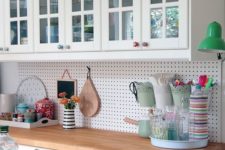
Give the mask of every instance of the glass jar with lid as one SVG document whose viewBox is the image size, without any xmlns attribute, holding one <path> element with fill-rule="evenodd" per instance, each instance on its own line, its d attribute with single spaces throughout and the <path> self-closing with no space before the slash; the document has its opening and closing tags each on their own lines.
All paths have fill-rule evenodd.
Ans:
<svg viewBox="0 0 225 150">
<path fill-rule="evenodd" d="M 9 136 L 8 132 L 9 130 L 8 131 L 8 126 L 0 126 L 0 150 L 18 150 L 18 146 L 16 142 Z"/>
</svg>

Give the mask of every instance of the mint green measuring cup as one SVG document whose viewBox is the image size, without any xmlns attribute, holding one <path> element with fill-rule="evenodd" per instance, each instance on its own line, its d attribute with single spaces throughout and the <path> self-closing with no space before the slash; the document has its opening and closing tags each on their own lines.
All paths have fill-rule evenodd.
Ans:
<svg viewBox="0 0 225 150">
<path fill-rule="evenodd" d="M 153 88 L 152 84 L 149 82 L 139 82 L 133 81 L 135 82 L 131 82 L 129 86 L 130 91 L 133 93 L 137 102 L 140 103 L 140 106 L 145 107 L 151 107 L 155 106 L 155 100 Z"/>
</svg>

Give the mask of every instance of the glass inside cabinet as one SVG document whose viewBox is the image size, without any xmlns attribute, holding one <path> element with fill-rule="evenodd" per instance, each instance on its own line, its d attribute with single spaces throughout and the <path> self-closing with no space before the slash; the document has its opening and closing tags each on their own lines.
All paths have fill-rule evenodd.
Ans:
<svg viewBox="0 0 225 150">
<path fill-rule="evenodd" d="M 9 12 L 10 15 L 9 16 L 10 24 L 9 22 L 10 30 L 10 44 L 13 45 L 26 45 L 29 43 L 28 32 L 28 5 L 27 0 L 10 0 L 9 3 L 10 3 L 9 6 L 10 7 Z"/>
<path fill-rule="evenodd" d="M 184 49 L 188 48 L 188 1 L 176 0 L 143 0 L 142 3 L 142 48 L 145 49 Z"/>
<path fill-rule="evenodd" d="M 164 0 L 166 1 L 158 0 L 150 0 L 149 6 L 150 12 L 149 16 L 150 20 L 149 22 L 150 30 L 151 33 L 150 36 L 151 39 L 168 38 L 178 38 L 179 36 L 179 5 L 178 0 Z"/>
<path fill-rule="evenodd" d="M 60 42 L 59 41 L 59 17 L 58 15 L 59 11 L 59 7 L 58 0 L 39 0 L 39 30 L 40 34 L 39 41 L 41 44 L 56 43 Z"/>
<path fill-rule="evenodd" d="M 74 0 L 70 1 L 73 3 L 71 4 L 72 10 L 72 42 L 89 42 L 94 41 L 94 20 L 95 22 L 94 13 L 94 1 L 92 0 Z"/>
<path fill-rule="evenodd" d="M 133 40 L 133 0 L 108 0 L 108 8 L 109 12 L 108 17 L 109 27 L 109 34 L 108 39 L 109 41 L 128 40 Z"/>
</svg>

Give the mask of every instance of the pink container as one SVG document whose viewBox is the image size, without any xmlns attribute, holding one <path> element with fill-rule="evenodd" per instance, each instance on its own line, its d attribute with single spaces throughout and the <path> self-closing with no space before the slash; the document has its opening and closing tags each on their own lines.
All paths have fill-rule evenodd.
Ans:
<svg viewBox="0 0 225 150">
<path fill-rule="evenodd" d="M 43 98 L 45 99 L 40 100 L 35 103 L 35 112 L 37 113 L 41 113 L 42 115 L 42 117 L 47 117 L 45 118 L 53 119 L 54 113 L 54 103 L 47 98 Z"/>
</svg>

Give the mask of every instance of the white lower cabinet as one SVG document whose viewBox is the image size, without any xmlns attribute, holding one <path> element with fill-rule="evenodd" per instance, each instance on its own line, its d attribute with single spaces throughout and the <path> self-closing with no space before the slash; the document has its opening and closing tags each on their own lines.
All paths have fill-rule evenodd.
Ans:
<svg viewBox="0 0 225 150">
<path fill-rule="evenodd" d="M 19 145 L 19 150 L 51 150 L 49 149 L 42 148 L 29 146 L 23 145 Z"/>
</svg>

